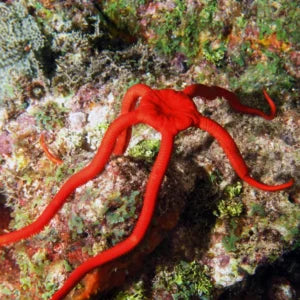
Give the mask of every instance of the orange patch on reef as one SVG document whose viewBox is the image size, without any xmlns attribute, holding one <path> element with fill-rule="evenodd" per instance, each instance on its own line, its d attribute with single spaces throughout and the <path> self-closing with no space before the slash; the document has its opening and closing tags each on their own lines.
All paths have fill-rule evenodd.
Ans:
<svg viewBox="0 0 300 300">
<path fill-rule="evenodd" d="M 264 47 L 272 49 L 277 50 L 284 52 L 288 52 L 286 51 L 290 50 L 291 46 L 289 43 L 286 43 L 277 39 L 277 37 L 276 33 L 274 33 L 270 35 L 265 37 L 262 39 L 258 39 L 251 37 L 246 39 L 249 40 L 251 44 L 251 48 L 254 50 L 258 50 L 260 47 L 258 46 L 264 46 Z"/>
<path fill-rule="evenodd" d="M 78 295 L 73 298 L 75 300 L 80 300 L 89 299 L 90 296 L 96 293 L 99 287 L 100 273 L 98 270 L 96 270 L 86 275 L 83 280 L 84 284 L 84 290 Z"/>
<path fill-rule="evenodd" d="M 263 39 L 258 40 L 257 43 L 262 45 L 266 47 L 274 48 L 274 49 L 283 51 L 284 52 L 288 51 L 291 47 L 292 46 L 288 43 L 283 42 L 283 41 L 278 41 L 276 33 L 274 33 L 269 36 L 268 36 Z"/>
<path fill-rule="evenodd" d="M 259 33 L 258 32 L 254 32 L 253 34 L 249 33 L 249 35 L 245 40 L 250 42 L 251 47 L 255 52 L 256 53 L 261 53 L 261 46 L 274 50 L 282 52 L 286 52 L 290 50 L 291 49 L 291 45 L 290 43 L 286 43 L 277 39 L 277 35 L 276 33 L 272 33 L 272 34 L 261 39 L 258 38 Z M 243 41 L 241 37 L 236 34 L 231 33 L 228 37 L 228 47 L 233 48 L 237 45 L 241 44 Z"/>
<path fill-rule="evenodd" d="M 56 1 L 52 0 L 39 0 L 39 1 L 45 8 L 49 9 L 53 9 L 54 7 L 54 2 Z"/>
</svg>

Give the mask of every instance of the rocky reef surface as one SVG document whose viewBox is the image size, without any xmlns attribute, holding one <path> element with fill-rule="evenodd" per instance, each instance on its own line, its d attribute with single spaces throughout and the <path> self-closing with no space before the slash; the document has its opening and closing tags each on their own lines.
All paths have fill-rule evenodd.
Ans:
<svg viewBox="0 0 300 300">
<path fill-rule="evenodd" d="M 240 181 L 218 143 L 205 132 L 192 128 L 178 134 L 171 163 L 161 190 L 155 217 L 143 243 L 130 254 L 89 273 L 69 295 L 70 299 L 116 299 L 295 299 L 299 296 L 299 222 L 300 218 L 299 171 L 299 138 L 300 134 L 299 101 L 299 34 L 297 28 L 299 9 L 294 1 L 236 1 L 122 0 L 90 1 L 19 0 L 0 2 L 0 178 L 1 234 L 27 226 L 38 217 L 66 179 L 87 164 L 92 158 L 108 126 L 119 114 L 122 97 L 131 85 L 141 82 L 155 88 L 171 88 L 180 90 L 192 83 L 221 86 L 235 92 L 244 104 L 268 111 L 268 106 L 261 92 L 264 87 L 274 100 L 278 110 L 276 118 L 272 121 L 233 112 L 223 98 L 208 102 L 199 97 L 195 99 L 198 111 L 225 127 L 236 142 L 254 178 L 269 184 L 279 184 L 293 177 L 296 183 L 289 190 L 272 193 L 260 191 Z M 160 135 L 145 125 L 134 127 L 132 139 L 124 156 L 113 157 L 100 175 L 76 190 L 56 216 L 42 232 L 27 239 L 0 249 L 0 299 L 49 299 L 76 266 L 98 253 L 114 245 L 129 235 L 138 217 L 142 202 L 145 185 L 160 144 Z M 43 133 L 48 149 L 63 162 L 56 165 L 44 152 L 40 138 Z"/>
</svg>

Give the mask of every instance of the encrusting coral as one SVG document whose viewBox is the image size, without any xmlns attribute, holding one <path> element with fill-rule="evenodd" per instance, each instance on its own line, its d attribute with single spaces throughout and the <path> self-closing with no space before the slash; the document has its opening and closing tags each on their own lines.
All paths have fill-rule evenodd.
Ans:
<svg viewBox="0 0 300 300">
<path fill-rule="evenodd" d="M 211 87 L 199 84 L 189 85 L 181 92 L 169 89 L 155 90 L 144 84 L 136 84 L 128 90 L 123 101 L 121 115 L 110 125 L 94 158 L 87 166 L 72 176 L 66 181 L 38 219 L 28 226 L 10 233 L 0 236 L 0 246 L 13 243 L 37 233 L 44 228 L 62 206 L 70 194 L 77 188 L 93 178 L 103 170 L 112 153 L 116 155 L 121 155 L 125 152 L 131 137 L 131 126 L 140 123 L 145 123 L 161 133 L 162 137 L 160 149 L 152 169 L 146 188 L 142 209 L 137 222 L 131 234 L 123 241 L 89 259 L 72 272 L 62 287 L 52 296 L 52 300 L 63 298 L 85 274 L 98 266 L 104 265 L 129 252 L 139 244 L 147 232 L 153 216 L 159 191 L 172 154 L 174 139 L 179 132 L 191 127 L 197 127 L 206 131 L 216 138 L 228 157 L 232 166 L 242 180 L 259 189 L 270 191 L 277 191 L 293 186 L 293 180 L 274 186 L 261 183 L 250 177 L 248 169 L 233 139 L 218 123 L 200 114 L 191 98 L 198 96 L 204 97 L 208 100 L 212 100 L 218 97 L 222 97 L 227 100 L 232 108 L 236 111 L 260 116 L 268 120 L 274 118 L 276 111 L 275 105 L 266 92 L 264 94 L 272 112 L 268 115 L 259 110 L 241 104 L 233 93 L 216 86 Z M 137 102 L 141 97 L 140 102 L 136 108 Z"/>
<path fill-rule="evenodd" d="M 27 11 L 23 4 L 18 1 L 14 1 L 11 5 L 7 5 L 4 3 L 0 3 L 0 83 L 1 81 L 0 90 L 1 94 L 0 101 L 2 97 L 11 93 L 11 90 L 14 83 L 12 79 L 13 76 L 7 76 L 7 74 L 13 74 L 17 76 L 23 74 L 31 76 L 35 76 L 38 71 L 38 64 L 34 53 L 41 51 L 45 44 L 45 39 L 36 21 Z"/>
</svg>

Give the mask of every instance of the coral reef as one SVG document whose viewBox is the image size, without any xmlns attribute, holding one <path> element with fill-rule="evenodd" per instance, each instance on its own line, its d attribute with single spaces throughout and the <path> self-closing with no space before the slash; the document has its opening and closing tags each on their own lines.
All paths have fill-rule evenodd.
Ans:
<svg viewBox="0 0 300 300">
<path fill-rule="evenodd" d="M 236 92 L 244 104 L 268 111 L 260 91 L 265 87 L 278 107 L 277 117 L 271 122 L 234 113 L 222 99 L 207 103 L 201 98 L 194 99 L 198 109 L 204 115 L 217 121 L 229 131 L 236 141 L 254 177 L 268 183 L 282 182 L 291 176 L 297 181 L 292 189 L 274 194 L 255 190 L 244 183 L 240 184 L 219 146 L 205 133 L 190 128 L 177 138 L 171 167 L 162 191 L 156 218 L 145 244 L 129 258 L 87 275 L 78 290 L 72 290 L 72 296 L 85 300 L 98 289 L 108 299 L 154 299 L 163 295 L 167 300 L 182 296 L 182 287 L 187 296 L 208 299 L 240 299 L 250 292 L 250 299 L 279 299 L 283 289 L 290 292 L 290 300 L 299 297 L 299 270 L 294 253 L 299 253 L 299 135 L 299 39 L 298 26 L 299 12 L 296 2 L 285 0 L 224 1 L 204 0 L 195 1 L 153 0 L 57 1 L 18 0 L 0 2 L 0 171 L 1 231 L 11 231 L 30 223 L 37 217 L 63 182 L 90 160 L 98 146 L 109 123 L 119 114 L 121 97 L 131 85 L 141 82 L 156 88 L 171 88 L 180 90 L 193 83 L 222 86 Z M 1 249 L 0 275 L 0 299 L 35 298 L 48 299 L 76 265 L 120 240 L 130 232 L 139 211 L 142 189 L 158 147 L 159 136 L 151 127 L 137 126 L 125 157 L 111 159 L 104 174 L 76 191 L 49 227 L 35 237 Z M 56 166 L 45 155 L 39 141 L 42 131 L 46 134 L 47 147 L 64 162 Z M 200 287 L 187 285 L 179 279 L 190 278 L 201 278 Z M 289 264 L 283 262 L 288 254 Z M 260 283 L 268 278 L 267 285 Z M 253 287 L 258 287 L 256 296 Z"/>
<path fill-rule="evenodd" d="M 15 86 L 15 81 L 26 75 L 33 78 L 37 77 L 40 70 L 39 62 L 37 58 L 45 44 L 45 39 L 36 21 L 28 12 L 25 6 L 19 1 L 15 1 L 9 5 L 4 3 L 0 3 L 0 104 L 4 102 L 6 97 L 11 98 L 15 96 L 18 85 Z"/>
<path fill-rule="evenodd" d="M 37 24 L 34 19 L 26 11 L 23 5 L 19 2 L 15 2 L 10 7 L 1 2 L 0 6 L 1 21 L 0 25 L 1 31 L 0 30 L 1 36 L 0 46 L 1 51 L 0 68 L 3 68 L 17 63 L 25 58 L 28 51 L 31 50 L 36 51 L 42 48 L 44 44 L 43 37 Z"/>
</svg>

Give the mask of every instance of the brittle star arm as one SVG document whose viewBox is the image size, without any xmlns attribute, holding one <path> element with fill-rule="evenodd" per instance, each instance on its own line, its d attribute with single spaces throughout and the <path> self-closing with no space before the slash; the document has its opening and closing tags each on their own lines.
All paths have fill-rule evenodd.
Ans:
<svg viewBox="0 0 300 300">
<path fill-rule="evenodd" d="M 201 129 L 206 131 L 216 138 L 220 145 L 223 149 L 229 160 L 233 168 L 242 180 L 246 181 L 250 185 L 262 190 L 269 191 L 276 191 L 285 189 L 293 185 L 294 181 L 293 179 L 283 184 L 277 185 L 267 185 L 256 180 L 249 175 L 248 168 L 244 161 L 236 144 L 232 138 L 227 131 L 216 122 L 206 117 L 200 116 L 199 121 L 198 127 Z"/>
<path fill-rule="evenodd" d="M 118 135 L 128 127 L 138 123 L 138 120 L 135 112 L 131 112 L 127 114 L 119 116 L 109 127 L 95 156 L 89 164 L 77 173 L 71 176 L 63 185 L 40 216 L 31 224 L 20 229 L 0 236 L 0 246 L 19 241 L 39 232 L 46 226 L 66 201 L 67 197 L 77 188 L 93 178 L 101 172 L 104 168 L 113 150 Z"/>
<path fill-rule="evenodd" d="M 275 104 L 268 94 L 264 89 L 263 91 L 264 97 L 265 97 L 270 107 L 270 113 L 269 115 L 258 109 L 254 108 L 241 104 L 238 98 L 234 93 L 227 90 L 223 88 L 216 86 L 211 86 L 211 87 L 200 84 L 193 84 L 185 88 L 183 92 L 187 95 L 192 98 L 197 96 L 206 98 L 208 100 L 213 100 L 218 97 L 222 97 L 227 100 L 231 107 L 238 112 L 257 115 L 264 118 L 264 119 L 271 120 L 275 117 L 276 112 L 276 108 Z"/>
<path fill-rule="evenodd" d="M 151 222 L 154 211 L 159 190 L 165 174 L 172 153 L 174 137 L 167 132 L 162 132 L 162 139 L 160 149 L 150 174 L 145 193 L 143 205 L 139 218 L 130 236 L 110 249 L 106 250 L 82 263 L 81 265 L 72 272 L 62 287 L 52 296 L 51 300 L 60 300 L 80 281 L 85 274 L 93 269 L 124 255 L 129 252 L 138 245 L 143 238 Z"/>
<path fill-rule="evenodd" d="M 122 101 L 121 114 L 122 115 L 134 110 L 136 106 L 137 102 L 139 98 L 144 96 L 146 93 L 151 91 L 150 87 L 144 84 L 137 84 L 129 88 L 124 97 Z M 119 155 L 123 154 L 126 150 L 130 140 L 132 131 L 131 127 L 128 127 L 127 129 L 122 132 L 118 138 L 115 146 L 113 152 L 114 154 Z"/>
<path fill-rule="evenodd" d="M 51 161 L 57 164 L 61 164 L 64 162 L 59 158 L 55 156 L 55 155 L 50 152 L 46 144 L 45 139 L 45 134 L 43 131 L 40 136 L 40 143 L 42 148 L 45 153 L 45 154 L 50 160 Z"/>
</svg>

